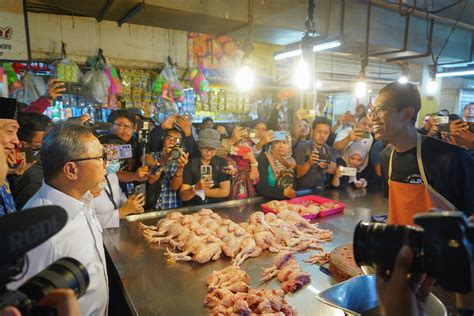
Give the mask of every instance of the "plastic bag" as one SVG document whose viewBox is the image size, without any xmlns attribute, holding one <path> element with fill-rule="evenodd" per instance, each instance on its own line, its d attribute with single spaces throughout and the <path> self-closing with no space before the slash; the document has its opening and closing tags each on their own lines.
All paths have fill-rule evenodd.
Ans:
<svg viewBox="0 0 474 316">
<path fill-rule="evenodd" d="M 109 79 L 103 70 L 90 70 L 84 75 L 83 82 L 84 84 L 91 93 L 96 102 L 102 104 L 107 104 L 108 90 L 110 86 L 110 82 Z"/>
<path fill-rule="evenodd" d="M 76 83 L 80 81 L 82 74 L 79 68 L 75 62 L 66 58 L 57 61 L 52 64 L 52 68 L 53 76 L 59 80 L 59 81 Z"/>
<path fill-rule="evenodd" d="M 27 104 L 27 105 L 36 100 L 40 97 L 44 95 L 47 90 L 47 86 L 45 82 L 42 77 L 33 74 L 28 72 L 22 79 L 22 89 L 19 90 L 15 98 L 20 102 Z"/>
</svg>

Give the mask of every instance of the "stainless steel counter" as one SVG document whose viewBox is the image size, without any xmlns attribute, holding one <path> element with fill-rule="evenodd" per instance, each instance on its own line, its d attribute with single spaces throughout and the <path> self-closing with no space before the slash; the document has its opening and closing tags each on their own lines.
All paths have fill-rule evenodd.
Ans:
<svg viewBox="0 0 474 316">
<path fill-rule="evenodd" d="M 160 217 L 164 216 L 166 212 L 156 212 L 132 217 L 122 222 L 120 228 L 105 230 L 104 235 L 104 242 L 121 278 L 130 309 L 140 315 L 206 315 L 210 312 L 202 306 L 206 292 L 205 280 L 210 273 L 230 265 L 230 260 L 224 256 L 215 262 L 204 264 L 181 262 L 168 265 L 163 251 L 166 245 L 151 248 L 137 232 L 137 223 L 142 220 L 145 224 L 155 224 Z M 387 202 L 380 192 L 372 190 L 368 193 L 364 190 L 328 191 L 323 196 L 348 204 L 343 213 L 318 220 L 320 227 L 332 230 L 334 234 L 334 241 L 324 244 L 324 248 L 329 251 L 340 245 L 352 242 L 352 236 L 356 223 L 361 220 L 369 220 L 370 216 L 385 214 L 387 209 Z M 343 312 L 318 302 L 314 295 L 334 284 L 332 278 L 320 271 L 318 266 L 308 264 L 303 262 L 313 251 L 296 255 L 302 269 L 311 274 L 311 284 L 293 295 L 287 295 L 287 300 L 296 308 L 299 315 L 343 315 Z M 249 215 L 254 211 L 260 210 L 261 198 L 246 200 L 232 201 L 209 207 L 224 217 L 239 222 L 247 220 Z M 265 251 L 260 257 L 248 259 L 241 267 L 251 276 L 251 287 L 258 287 L 262 267 L 268 267 L 272 265 L 275 254 Z M 265 285 L 265 288 L 279 288 L 279 283 L 274 279 Z M 196 209 L 183 209 L 185 213 Z"/>
</svg>

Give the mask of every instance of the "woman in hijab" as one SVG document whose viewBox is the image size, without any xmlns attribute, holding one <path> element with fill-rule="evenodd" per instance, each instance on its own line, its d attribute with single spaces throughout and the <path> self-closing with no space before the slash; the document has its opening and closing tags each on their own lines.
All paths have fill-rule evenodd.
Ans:
<svg viewBox="0 0 474 316">
<path fill-rule="evenodd" d="M 359 142 L 355 142 L 345 149 L 341 157 L 336 160 L 337 167 L 336 172 L 331 182 L 333 187 L 343 187 L 351 183 L 353 183 L 356 188 L 362 188 L 367 186 L 367 180 L 361 177 L 361 172 L 367 167 L 368 161 L 368 150 L 364 143 Z"/>
<path fill-rule="evenodd" d="M 274 199 L 283 199 L 296 197 L 296 193 L 293 186 L 295 174 L 294 170 L 296 166 L 296 161 L 292 158 L 291 145 L 291 135 L 286 133 L 286 140 L 274 140 L 271 145 L 270 150 L 259 156 L 258 163 L 258 168 L 260 179 L 256 187 L 259 194 L 266 197 Z"/>
</svg>

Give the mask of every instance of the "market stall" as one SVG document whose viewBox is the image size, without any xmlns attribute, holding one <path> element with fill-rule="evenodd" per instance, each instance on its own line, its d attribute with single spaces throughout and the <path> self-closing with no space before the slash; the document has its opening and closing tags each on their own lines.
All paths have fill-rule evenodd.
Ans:
<svg viewBox="0 0 474 316">
<path fill-rule="evenodd" d="M 117 229 L 109 229 L 104 232 L 104 242 L 122 281 L 126 298 L 133 313 L 141 315 L 195 315 L 208 314 L 209 310 L 204 308 L 203 303 L 206 293 L 206 279 L 213 271 L 222 269 L 231 265 L 230 259 L 222 257 L 216 261 L 204 264 L 181 262 L 168 264 L 164 252 L 166 245 L 151 247 L 138 232 L 139 222 L 149 225 L 153 225 L 170 211 L 164 211 L 132 216 Z M 379 192 L 373 190 L 363 196 L 357 197 L 354 192 L 338 191 L 331 191 L 324 194 L 325 197 L 348 204 L 343 212 L 317 220 L 321 227 L 333 231 L 334 235 L 333 240 L 322 245 L 327 252 L 338 246 L 352 242 L 353 231 L 356 223 L 362 220 L 370 220 L 371 216 L 385 214 L 387 206 L 386 201 Z M 315 251 L 310 251 L 295 254 L 301 269 L 309 273 L 311 277 L 311 283 L 295 294 L 286 295 L 286 299 L 297 311 L 299 315 L 341 315 L 341 311 L 319 302 L 315 295 L 336 283 L 332 278 L 320 270 L 319 266 L 303 262 Z M 224 218 L 229 218 L 236 222 L 246 221 L 251 213 L 261 208 L 262 198 L 244 200 L 224 202 L 210 207 Z M 247 259 L 240 267 L 249 274 L 252 287 L 260 287 L 258 283 L 263 267 L 270 267 L 276 255 L 265 250 L 259 257 Z M 274 279 L 261 287 L 268 289 L 279 289 L 279 283 Z M 178 209 L 181 213 L 196 212 L 200 207 Z"/>
</svg>

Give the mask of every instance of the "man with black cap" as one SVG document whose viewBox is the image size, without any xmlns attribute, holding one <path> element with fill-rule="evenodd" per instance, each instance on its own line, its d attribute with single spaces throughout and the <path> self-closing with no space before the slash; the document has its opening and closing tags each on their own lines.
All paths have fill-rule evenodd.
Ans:
<svg viewBox="0 0 474 316">
<path fill-rule="evenodd" d="M 226 161 L 222 158 L 216 156 L 217 149 L 220 145 L 220 134 L 215 130 L 208 128 L 200 131 L 198 144 L 200 155 L 192 158 L 188 164 L 184 167 L 183 176 L 183 183 L 180 189 L 180 198 L 186 204 L 196 205 L 214 203 L 222 201 L 227 198 L 230 192 L 230 177 L 226 174 L 224 169 L 227 165 Z M 207 171 L 206 174 L 202 174 L 203 171 Z"/>
</svg>

